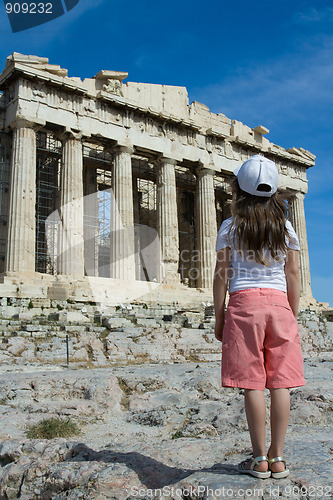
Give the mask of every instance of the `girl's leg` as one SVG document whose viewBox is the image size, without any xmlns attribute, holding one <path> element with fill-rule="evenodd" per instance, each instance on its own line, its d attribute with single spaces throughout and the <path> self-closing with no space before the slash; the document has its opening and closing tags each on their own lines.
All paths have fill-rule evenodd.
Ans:
<svg viewBox="0 0 333 500">
<path fill-rule="evenodd" d="M 289 419 L 290 407 L 290 396 L 289 389 L 282 388 L 280 389 L 270 389 L 271 399 L 271 409 L 270 413 L 271 421 L 271 443 L 268 453 L 268 458 L 274 458 L 279 456 L 283 456 L 283 448 Z M 284 462 L 275 462 L 271 467 L 273 472 L 280 472 L 284 470 Z"/>
<path fill-rule="evenodd" d="M 264 390 L 253 390 L 245 389 L 245 407 L 247 420 L 249 429 L 254 457 L 266 455 L 265 430 L 266 406 L 264 394 Z M 268 465 L 266 461 L 262 461 L 259 466 L 255 466 L 255 470 L 260 471 L 267 471 Z"/>
</svg>

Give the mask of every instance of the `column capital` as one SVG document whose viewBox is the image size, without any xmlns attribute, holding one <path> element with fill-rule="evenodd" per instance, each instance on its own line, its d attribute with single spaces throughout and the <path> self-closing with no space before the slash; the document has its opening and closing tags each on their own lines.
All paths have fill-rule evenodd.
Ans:
<svg viewBox="0 0 333 500">
<path fill-rule="evenodd" d="M 290 202 L 294 202 L 297 200 L 302 202 L 303 200 L 304 202 L 305 195 L 306 194 L 301 191 L 297 191 L 291 190 L 287 192 L 290 193 Z"/>
<path fill-rule="evenodd" d="M 83 132 L 81 131 L 69 129 L 67 129 L 63 131 L 58 133 L 56 136 L 60 141 L 73 140 L 82 141 L 83 136 Z"/>
<path fill-rule="evenodd" d="M 204 164 L 199 164 L 199 165 L 196 170 L 196 172 L 197 174 L 202 176 L 205 175 L 213 175 L 216 173 L 215 170 L 212 169 L 207 166 L 203 165 Z"/>
<path fill-rule="evenodd" d="M 47 123 L 44 121 L 37 120 L 27 118 L 22 116 L 18 116 L 11 122 L 10 127 L 12 129 L 29 128 L 35 131 L 36 132 L 40 130 Z"/>
<path fill-rule="evenodd" d="M 131 144 L 129 143 L 125 144 L 127 143 L 121 144 L 123 143 L 117 143 L 117 145 L 113 147 L 111 151 L 115 152 L 126 153 L 132 155 L 134 152 L 134 146 Z"/>
<path fill-rule="evenodd" d="M 174 165 L 174 166 L 178 164 L 179 160 L 166 156 L 160 155 L 157 160 L 159 161 L 157 162 L 163 165 L 167 164 Z"/>
<path fill-rule="evenodd" d="M 294 198 L 295 198 L 302 201 L 302 199 L 303 201 L 305 197 L 305 193 L 299 191 L 294 194 Z"/>
</svg>

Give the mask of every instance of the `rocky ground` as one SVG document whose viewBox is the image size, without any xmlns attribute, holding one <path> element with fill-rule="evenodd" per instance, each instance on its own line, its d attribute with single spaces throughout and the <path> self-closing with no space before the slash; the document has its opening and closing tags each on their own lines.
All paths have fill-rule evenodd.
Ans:
<svg viewBox="0 0 333 500">
<path fill-rule="evenodd" d="M 305 361 L 306 386 L 291 390 L 291 413 L 285 451 L 291 474 L 284 480 L 259 480 L 247 475 L 238 475 L 235 465 L 250 453 L 250 445 L 243 405 L 242 390 L 220 388 L 220 344 L 214 341 L 211 329 L 155 325 L 130 327 L 121 332 L 102 329 L 93 336 L 86 330 L 72 337 L 70 366 L 64 363 L 64 339 L 23 335 L 4 335 L 0 347 L 0 499 L 115 499 L 119 500 L 148 499 L 198 499 L 239 498 L 267 499 L 289 498 L 306 499 L 333 498 L 333 453 L 332 430 L 333 417 L 332 346 L 332 325 L 316 315 L 304 313 L 299 322 Z M 50 416 L 67 417 L 80 425 L 81 434 L 72 438 L 47 440 L 27 439 L 25 433 L 28 425 Z M 269 393 L 267 393 L 267 417 L 269 412 Z M 81 348 L 81 358 L 73 356 Z"/>
</svg>

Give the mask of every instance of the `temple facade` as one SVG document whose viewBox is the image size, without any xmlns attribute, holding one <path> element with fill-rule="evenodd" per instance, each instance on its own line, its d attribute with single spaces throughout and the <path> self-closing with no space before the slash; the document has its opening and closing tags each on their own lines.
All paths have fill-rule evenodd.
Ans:
<svg viewBox="0 0 333 500">
<path fill-rule="evenodd" d="M 0 295 L 12 294 L 20 287 L 20 292 L 45 297 L 80 295 L 81 299 L 91 300 L 96 295 L 127 300 L 160 290 L 173 291 L 175 299 L 198 290 L 211 297 L 216 254 L 215 247 L 217 232 L 223 220 L 230 216 L 231 191 L 229 182 L 236 167 L 254 154 L 262 154 L 275 162 L 279 170 L 281 187 L 290 189 L 289 216 L 302 244 L 299 254 L 303 303 L 312 298 L 305 216 L 303 200 L 308 188 L 306 170 L 314 165 L 315 156 L 303 148 L 285 149 L 272 143 L 265 137 L 269 131 L 261 124 L 253 129 L 222 114 L 211 113 L 208 107 L 198 102 L 189 103 L 186 88 L 180 87 L 130 82 L 123 83 L 128 73 L 101 70 L 94 78 L 69 77 L 66 69 L 50 64 L 47 58 L 12 53 L 0 77 L 0 165 L 1 169 L 0 200 Z M 97 289 L 91 296 L 90 287 Z"/>
</svg>

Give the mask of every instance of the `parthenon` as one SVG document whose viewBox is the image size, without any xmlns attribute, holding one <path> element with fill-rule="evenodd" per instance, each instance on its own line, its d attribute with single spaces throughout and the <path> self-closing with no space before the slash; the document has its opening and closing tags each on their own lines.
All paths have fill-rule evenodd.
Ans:
<svg viewBox="0 0 333 500">
<path fill-rule="evenodd" d="M 8 57 L 0 79 L 0 250 L 0 295 L 23 293 L 44 297 L 71 297 L 89 300 L 98 297 L 107 300 L 131 300 L 137 297 L 152 297 L 162 291 L 177 300 L 184 294 L 193 297 L 201 291 L 203 297 L 211 297 L 217 232 L 223 220 L 230 215 L 231 190 L 229 181 L 235 168 L 252 155 L 259 153 L 273 160 L 278 166 L 281 186 L 290 189 L 289 215 L 302 245 L 299 254 L 303 303 L 312 298 L 306 227 L 303 201 L 308 188 L 306 170 L 314 165 L 315 156 L 305 149 L 293 147 L 285 149 L 272 143 L 265 137 L 269 130 L 261 125 L 251 128 L 220 113 L 212 113 L 207 106 L 195 101 L 190 105 L 185 87 L 130 82 L 122 83 L 129 76 L 124 72 L 102 70 L 93 78 L 68 77 L 68 70 L 49 63 L 48 58 L 14 53 Z"/>
</svg>

